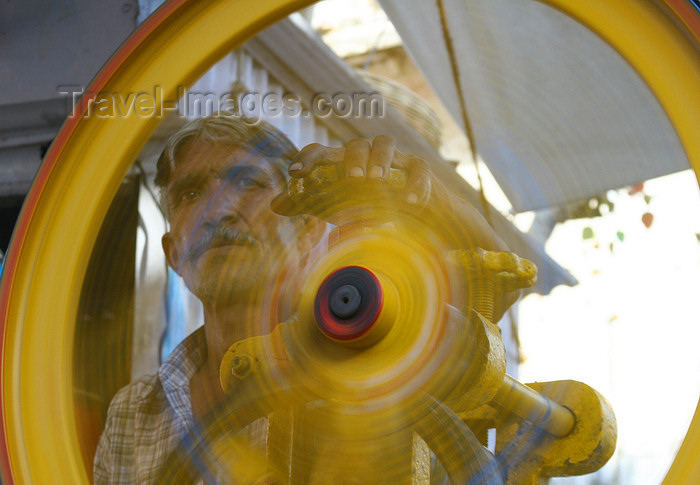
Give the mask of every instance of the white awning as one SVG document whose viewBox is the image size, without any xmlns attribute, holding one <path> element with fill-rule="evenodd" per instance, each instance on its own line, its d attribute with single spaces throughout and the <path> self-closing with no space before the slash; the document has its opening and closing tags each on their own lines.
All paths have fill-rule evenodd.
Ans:
<svg viewBox="0 0 700 485">
<path fill-rule="evenodd" d="M 670 122 L 645 83 L 617 52 L 587 28 L 559 11 L 536 1 L 526 0 L 444 0 L 442 22 L 438 0 L 379 0 L 404 42 L 405 46 L 457 123 L 464 127 L 458 85 L 472 126 L 478 155 L 487 165 L 517 212 L 556 206 L 602 194 L 609 189 L 622 187 L 688 168 L 689 164 Z M 450 49 L 453 54 L 455 70 L 451 64 Z"/>
</svg>

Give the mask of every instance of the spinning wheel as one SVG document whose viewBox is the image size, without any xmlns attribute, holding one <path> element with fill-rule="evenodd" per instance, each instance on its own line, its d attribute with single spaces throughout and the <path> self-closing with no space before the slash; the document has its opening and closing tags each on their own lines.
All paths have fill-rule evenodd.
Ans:
<svg viewBox="0 0 700 485">
<path fill-rule="evenodd" d="M 320 459 L 328 470 L 345 471 L 340 449 L 349 460 L 366 457 L 373 449 L 394 450 L 382 457 L 385 463 L 400 463 L 389 470 L 406 476 L 412 472 L 404 457 L 419 454 L 410 430 L 423 438 L 456 483 L 473 476 L 470 458 L 483 452 L 471 429 L 463 424 L 487 420 L 517 443 L 519 432 L 478 406 L 494 400 L 512 411 L 523 407 L 508 401 L 510 388 L 537 409 L 555 405 L 506 378 L 497 365 L 485 360 L 474 380 L 457 354 L 460 345 L 490 345 L 488 355 L 498 355 L 498 338 L 487 318 L 472 313 L 464 291 L 464 273 L 448 266 L 445 247 L 431 235 L 421 234 L 414 239 L 396 238 L 393 230 L 380 230 L 372 237 L 361 232 L 345 239 L 323 259 L 305 287 L 298 328 L 282 324 L 277 334 L 298 345 L 281 349 L 301 374 L 263 361 L 274 353 L 263 351 L 259 374 L 263 398 L 251 398 L 250 412 L 231 427 L 240 427 L 278 407 L 276 390 L 284 393 L 284 408 L 303 406 L 323 426 L 335 426 L 339 414 L 348 421 L 328 435 L 348 439 L 322 441 Z M 75 314 L 90 250 L 107 207 L 129 165 L 155 127 L 159 119 L 133 116 L 107 119 L 98 117 L 69 119 L 50 150 L 25 205 L 4 270 L 0 300 L 4 328 L 2 377 L 3 483 L 88 483 L 88 467 L 81 455 L 72 385 Z M 89 92 L 141 92 L 162 85 L 164 97 L 174 95 L 179 85 L 189 85 L 216 58 L 272 22 L 310 3 L 305 1 L 233 2 L 175 2 L 163 6 L 130 38 L 94 80 Z M 673 1 L 662 2 L 666 14 L 652 1 L 597 0 L 593 2 L 545 1 L 591 28 L 620 52 L 647 82 L 668 115 L 696 172 L 700 169 L 700 139 L 697 135 L 697 117 L 700 112 L 700 19 L 691 2 Z M 351 315 L 358 274 L 346 274 L 347 267 L 360 267 L 371 292 L 381 288 L 386 306 L 406 319 L 380 317 L 348 337 L 343 326 L 321 317 L 323 330 L 315 327 L 319 319 L 310 317 L 319 288 L 330 287 L 326 301 L 341 300 L 329 309 L 342 321 Z M 695 419 L 665 482 L 695 484 L 700 477 L 700 422 Z M 598 399 L 585 388 L 568 389 L 563 385 L 536 389 L 573 411 Z M 360 242 L 376 246 L 375 258 L 355 253 Z M 456 411 L 446 406 L 465 395 L 478 396 Z M 361 387 L 368 366 L 380 384 Z M 639 31 L 616 29 L 621 19 L 642 26 Z M 323 405 L 311 411 L 308 404 L 319 400 L 338 401 L 341 407 Z M 336 287 L 325 280 L 332 274 L 350 278 Z M 478 470 L 490 470 L 494 460 L 483 454 Z M 354 358 L 364 359 L 362 376 L 349 362 Z M 387 419 L 395 408 L 410 422 Z M 355 446 L 358 438 L 377 445 L 365 450 Z M 560 434 L 569 437 L 564 410 Z M 262 348 L 276 345 L 273 332 Z M 337 375 L 344 375 L 348 384 L 338 385 Z M 469 326 L 473 333 L 454 330 L 459 326 Z M 444 341 L 433 337 L 439 334 L 455 337 Z M 401 306 L 409 301 L 418 306 L 408 310 Z M 603 405 L 598 412 L 603 422 L 607 416 Z M 501 454 L 517 453 L 506 445 Z M 377 472 L 368 465 L 365 477 Z M 446 301 L 459 311 L 445 310 Z M 444 352 L 432 352 L 441 345 L 447 346 Z M 311 435 L 324 430 L 310 426 Z M 642 39 L 654 39 L 653 49 Z M 460 340 L 480 334 L 483 339 Z M 309 421 L 305 410 L 298 419 Z M 562 395 L 576 396 L 565 403 Z"/>
</svg>

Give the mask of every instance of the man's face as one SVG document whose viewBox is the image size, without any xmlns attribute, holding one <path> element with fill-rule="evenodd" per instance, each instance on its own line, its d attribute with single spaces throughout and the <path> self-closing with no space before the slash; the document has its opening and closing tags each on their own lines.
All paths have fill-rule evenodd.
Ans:
<svg viewBox="0 0 700 485">
<path fill-rule="evenodd" d="M 277 215 L 269 209 L 271 200 L 286 187 L 283 177 L 267 160 L 238 148 L 227 146 L 217 146 L 204 142 L 190 141 L 179 152 L 179 161 L 167 186 L 167 200 L 170 216 L 170 232 L 163 236 L 163 245 L 168 263 L 184 280 L 189 289 L 204 302 L 219 302 L 225 299 L 249 297 L 248 292 L 257 291 L 290 260 L 288 252 L 296 252 L 294 225 L 289 218 Z"/>
</svg>

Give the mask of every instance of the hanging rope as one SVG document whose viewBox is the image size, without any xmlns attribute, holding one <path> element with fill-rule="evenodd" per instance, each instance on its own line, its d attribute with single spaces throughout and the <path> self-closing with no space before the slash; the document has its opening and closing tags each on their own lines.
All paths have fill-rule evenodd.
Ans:
<svg viewBox="0 0 700 485">
<path fill-rule="evenodd" d="M 490 206 L 486 197 L 482 177 L 477 158 L 477 149 L 473 131 L 466 106 L 465 97 L 462 88 L 459 67 L 454 49 L 454 44 L 450 32 L 446 12 L 445 12 L 443 0 L 437 0 L 437 4 L 440 16 L 441 27 L 446 49 L 449 57 L 453 80 L 457 91 L 459 101 L 461 116 L 464 127 L 465 133 L 467 137 L 478 181 L 478 188 L 484 216 L 488 224 L 492 226 L 492 222 Z M 510 323 L 511 332 L 515 345 L 517 353 L 517 359 L 519 363 L 523 363 L 522 356 L 521 345 L 515 316 L 511 306 L 507 311 Z"/>
<path fill-rule="evenodd" d="M 440 15 L 440 19 L 443 37 L 449 58 L 452 73 L 453 81 L 457 90 L 462 120 L 467 138 L 469 143 L 471 154 L 475 168 L 479 186 L 478 188 L 481 200 L 484 216 L 489 225 L 492 225 L 490 207 L 484 191 L 484 187 L 480 169 L 477 160 L 477 152 L 475 140 L 471 123 L 468 114 L 460 80 L 460 74 L 452 38 L 450 34 L 446 13 L 444 7 L 443 0 L 437 0 L 437 4 Z"/>
</svg>

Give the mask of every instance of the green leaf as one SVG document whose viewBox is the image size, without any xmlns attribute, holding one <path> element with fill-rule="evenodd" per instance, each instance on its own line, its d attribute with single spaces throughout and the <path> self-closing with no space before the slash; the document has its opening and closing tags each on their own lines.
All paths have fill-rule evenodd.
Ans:
<svg viewBox="0 0 700 485">
<path fill-rule="evenodd" d="M 582 233 L 582 238 L 585 240 L 593 238 L 595 234 L 593 230 L 590 226 L 585 226 Z"/>
<path fill-rule="evenodd" d="M 624 232 L 620 231 L 617 231 L 616 236 L 617 234 L 617 237 L 620 242 L 624 242 L 625 236 Z"/>
</svg>

